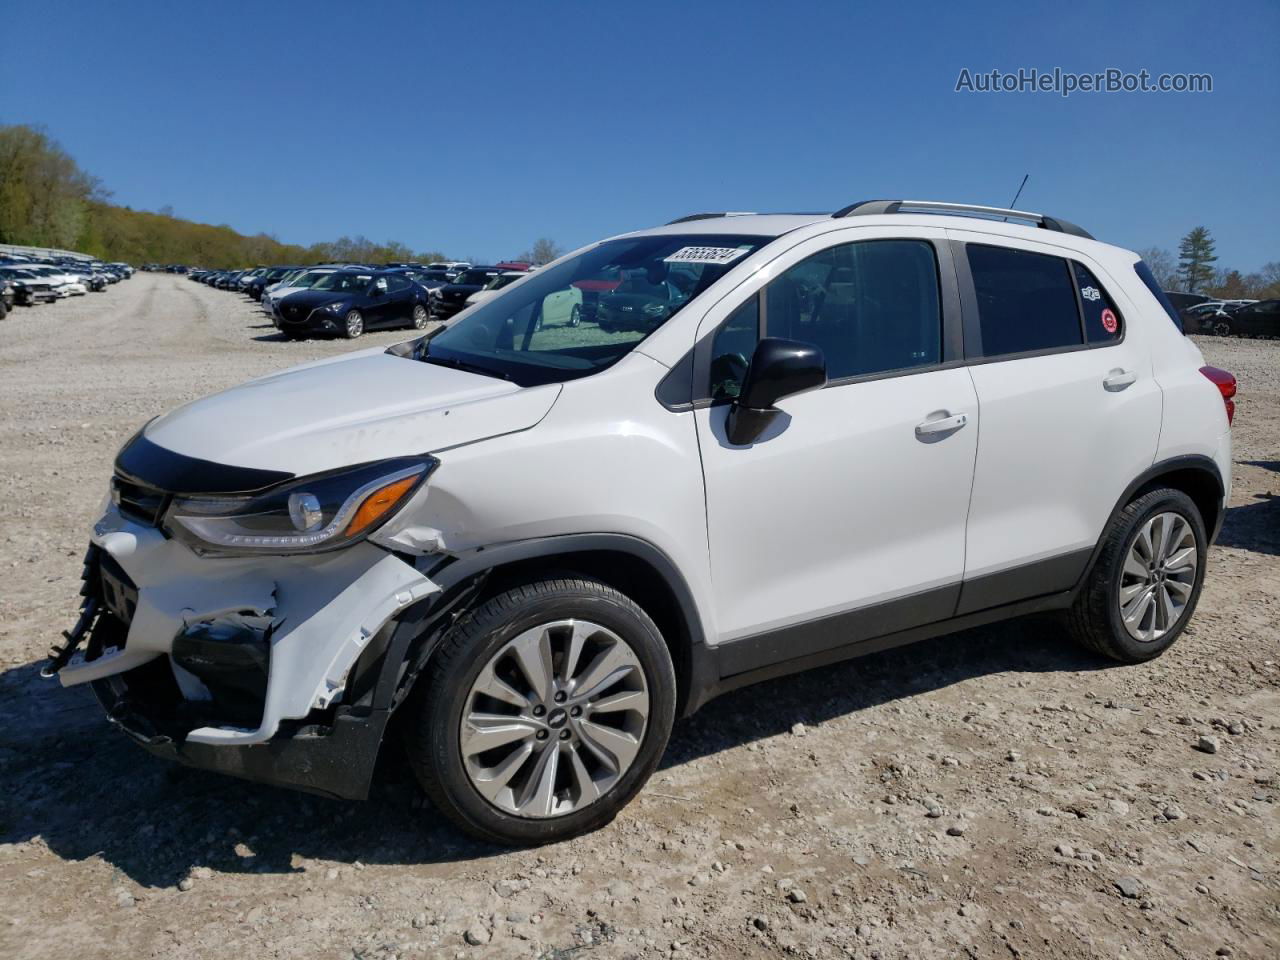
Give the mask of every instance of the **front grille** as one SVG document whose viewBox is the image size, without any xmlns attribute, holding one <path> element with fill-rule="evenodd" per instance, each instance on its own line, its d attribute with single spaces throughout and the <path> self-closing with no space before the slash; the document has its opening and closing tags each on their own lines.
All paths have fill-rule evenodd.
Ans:
<svg viewBox="0 0 1280 960">
<path fill-rule="evenodd" d="M 126 516 L 151 526 L 158 526 L 168 502 L 169 496 L 164 492 L 128 481 L 116 475 L 112 480 L 111 492 L 113 502 Z"/>
</svg>

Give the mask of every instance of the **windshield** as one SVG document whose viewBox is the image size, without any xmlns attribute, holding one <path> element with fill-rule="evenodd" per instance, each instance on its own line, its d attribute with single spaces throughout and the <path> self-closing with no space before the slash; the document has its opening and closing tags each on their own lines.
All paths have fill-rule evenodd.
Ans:
<svg viewBox="0 0 1280 960">
<path fill-rule="evenodd" d="M 343 273 L 339 272 L 326 275 L 313 285 L 312 289 L 320 291 L 343 291 L 364 290 L 372 278 L 370 274 Z"/>
<path fill-rule="evenodd" d="M 539 270 L 515 288 L 476 307 L 420 343 L 417 358 L 512 380 L 522 386 L 565 381 L 596 373 L 617 361 L 742 259 L 770 241 L 773 237 L 697 234 L 646 236 L 608 241 L 551 268 Z"/>
<path fill-rule="evenodd" d="M 468 270 L 455 278 L 454 283 L 460 285 L 473 285 L 478 286 L 486 284 L 492 276 L 492 271 L 480 270 Z"/>
<path fill-rule="evenodd" d="M 484 289 L 490 291 L 497 290 L 509 285 L 524 276 L 526 274 L 521 273 L 517 274 L 506 274 L 498 275 L 488 282 Z"/>
<path fill-rule="evenodd" d="M 330 272 L 303 271 L 288 281 L 288 285 L 293 287 L 311 288 L 323 277 L 330 275 Z"/>
</svg>

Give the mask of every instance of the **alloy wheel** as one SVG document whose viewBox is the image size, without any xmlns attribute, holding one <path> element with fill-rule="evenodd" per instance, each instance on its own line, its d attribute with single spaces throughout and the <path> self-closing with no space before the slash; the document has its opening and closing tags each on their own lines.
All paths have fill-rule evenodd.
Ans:
<svg viewBox="0 0 1280 960">
<path fill-rule="evenodd" d="M 424 329 L 427 325 L 429 317 L 426 308 L 419 304 L 414 306 L 413 311 L 413 326 L 418 330 Z"/>
<path fill-rule="evenodd" d="M 611 629 L 590 621 L 567 619 L 542 624 L 524 631 L 507 643 L 483 667 L 467 694 L 459 731 L 461 751 L 468 779 L 481 796 L 504 812 L 526 818 L 549 818 L 571 814 L 599 800 L 617 783 L 635 761 L 645 736 L 650 710 L 649 688 L 642 665 L 631 646 Z"/>
<path fill-rule="evenodd" d="M 578 304 L 574 304 L 572 308 L 568 323 L 569 327 L 576 327 L 580 325 L 581 321 L 581 306 Z"/>
<path fill-rule="evenodd" d="M 1154 642 L 1178 625 L 1194 590 L 1198 565 L 1198 549 L 1192 525 L 1178 513 L 1164 512 L 1149 518 L 1142 526 L 1131 544 L 1122 569 L 1118 598 L 1121 617 L 1128 634 L 1140 642 Z"/>
<path fill-rule="evenodd" d="M 347 336 L 353 338 L 360 336 L 364 330 L 364 322 L 362 317 L 358 310 L 352 310 L 346 315 L 345 324 Z"/>
<path fill-rule="evenodd" d="M 1217 336 L 1226 337 L 1230 335 L 1231 331 L 1230 323 L 1224 320 L 1216 321 L 1213 327 L 1213 331 Z"/>
</svg>

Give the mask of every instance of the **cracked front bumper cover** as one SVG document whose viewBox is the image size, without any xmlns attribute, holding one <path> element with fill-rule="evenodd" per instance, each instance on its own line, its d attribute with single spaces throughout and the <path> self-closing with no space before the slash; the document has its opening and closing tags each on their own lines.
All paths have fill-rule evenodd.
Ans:
<svg viewBox="0 0 1280 960">
<path fill-rule="evenodd" d="M 332 798 L 359 800 L 367 797 L 390 710 L 375 709 L 361 715 L 338 712 L 328 724 L 306 726 L 281 732 L 269 742 L 249 745 L 214 745 L 183 740 L 163 731 L 145 707 L 130 700 L 127 685 L 113 678 L 95 681 L 92 686 L 112 722 L 153 755 L 189 766 L 256 782 L 287 787 Z"/>
<path fill-rule="evenodd" d="M 170 670 L 185 700 L 197 706 L 216 698 L 197 673 L 183 668 L 175 657 L 175 643 L 203 629 L 208 641 L 210 626 L 229 617 L 259 623 L 269 619 L 269 669 L 258 723 L 246 724 L 243 716 L 211 722 L 187 731 L 183 743 L 234 746 L 269 743 L 281 728 L 340 702 L 352 668 L 373 637 L 404 609 L 439 592 L 439 588 L 409 564 L 373 544 L 363 543 L 333 554 L 291 557 L 201 558 L 157 529 L 131 520 L 111 505 L 94 529 L 93 542 L 104 554 L 102 565 L 118 568 L 136 591 L 136 601 L 126 617 L 113 610 L 113 619 L 125 629 L 122 642 L 89 644 L 85 654 L 72 657 L 56 674 L 65 687 L 127 673 L 158 659 Z"/>
</svg>

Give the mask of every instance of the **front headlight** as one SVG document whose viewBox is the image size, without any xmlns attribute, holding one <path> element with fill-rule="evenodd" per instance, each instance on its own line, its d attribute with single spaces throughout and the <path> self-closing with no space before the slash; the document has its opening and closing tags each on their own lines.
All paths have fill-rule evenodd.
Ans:
<svg viewBox="0 0 1280 960">
<path fill-rule="evenodd" d="M 322 309 L 335 314 L 343 312 L 345 309 L 346 303 L 339 301 L 327 305 Z"/>
<path fill-rule="evenodd" d="M 337 549 L 361 541 L 394 515 L 410 498 L 439 462 L 425 456 L 384 460 L 291 481 L 258 494 L 238 497 L 176 497 L 165 514 L 164 529 L 200 555 L 286 554 L 313 553 Z"/>
</svg>

